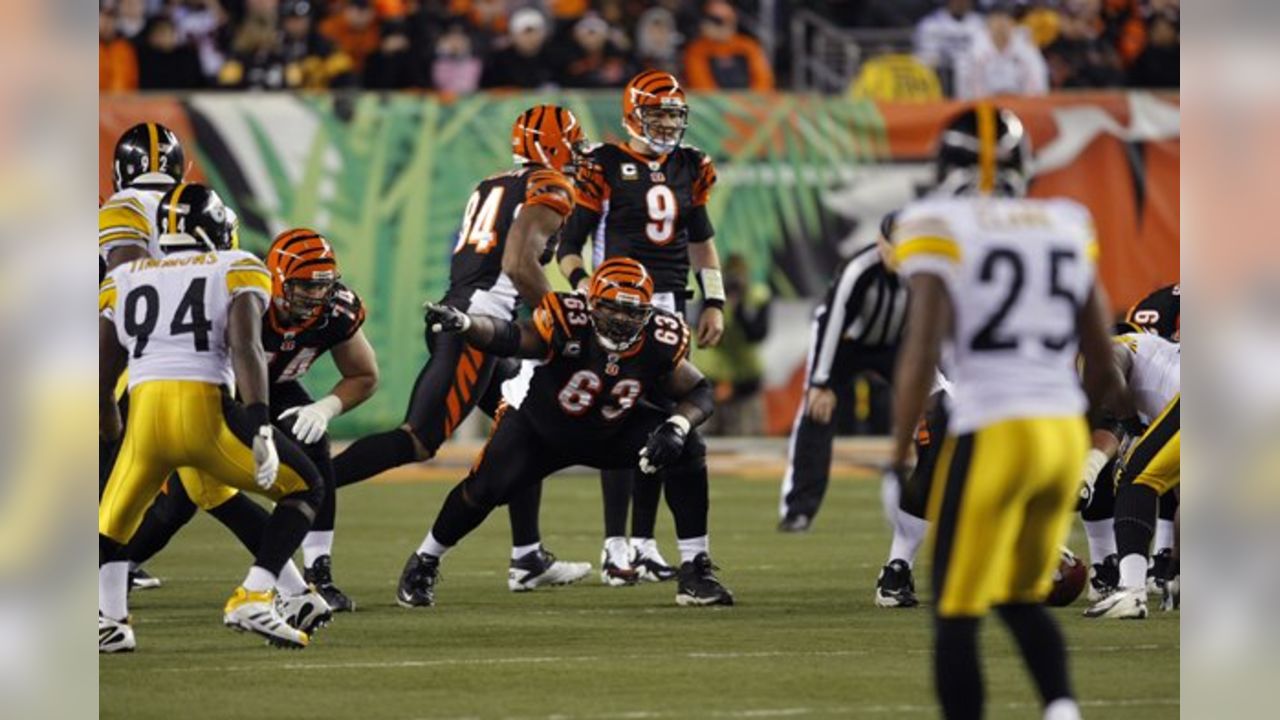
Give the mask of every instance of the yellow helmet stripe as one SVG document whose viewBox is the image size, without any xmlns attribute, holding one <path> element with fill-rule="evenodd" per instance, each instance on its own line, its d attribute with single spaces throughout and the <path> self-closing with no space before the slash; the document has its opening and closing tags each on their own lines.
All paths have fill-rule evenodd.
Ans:
<svg viewBox="0 0 1280 720">
<path fill-rule="evenodd" d="M 159 163 L 159 143 L 158 130 L 155 123 L 148 122 L 147 125 L 149 140 L 149 159 L 148 172 L 157 172 Z"/>
<path fill-rule="evenodd" d="M 984 194 L 990 194 L 995 188 L 996 140 L 996 115 L 994 106 L 988 102 L 980 102 L 977 106 L 977 126 L 979 145 L 978 157 L 979 161 L 979 190 Z"/>
<path fill-rule="evenodd" d="M 170 198 L 169 203 L 168 223 L 167 230 L 170 234 L 176 232 L 177 222 L 177 207 L 181 196 L 188 184 L 183 183 L 178 185 L 174 190 Z"/>
</svg>

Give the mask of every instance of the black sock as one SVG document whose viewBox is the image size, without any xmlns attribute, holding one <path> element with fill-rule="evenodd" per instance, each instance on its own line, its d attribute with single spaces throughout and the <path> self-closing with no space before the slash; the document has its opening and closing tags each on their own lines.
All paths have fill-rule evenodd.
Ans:
<svg viewBox="0 0 1280 720">
<path fill-rule="evenodd" d="M 308 456 L 316 466 L 319 471 L 325 487 L 325 494 L 311 529 L 315 531 L 327 532 L 334 530 L 336 515 L 336 481 L 333 463 L 331 459 L 328 441 L 326 440 L 313 453 L 310 446 L 304 447 Z"/>
<path fill-rule="evenodd" d="M 312 516 L 300 508 L 306 505 L 293 496 L 287 496 L 278 503 L 269 517 L 254 561 L 255 565 L 277 576 L 284 565 L 297 550 L 312 524 Z"/>
<path fill-rule="evenodd" d="M 415 461 L 415 453 L 412 437 L 401 428 L 361 438 L 332 460 L 336 487 L 344 487 L 367 479 L 387 470 Z"/>
<path fill-rule="evenodd" d="M 195 505 L 186 494 L 176 474 L 169 479 L 166 492 L 159 493 L 145 515 L 142 522 L 125 549 L 124 557 L 139 565 L 148 561 L 167 545 L 180 529 L 191 520 L 197 509 Z"/>
<path fill-rule="evenodd" d="M 601 485 L 603 498 L 604 512 L 605 537 L 625 537 L 627 533 L 626 527 L 628 510 L 632 494 L 633 471 L 629 469 L 619 470 L 601 470 Z"/>
<path fill-rule="evenodd" d="M 112 562 L 124 559 L 125 546 L 100 533 L 99 536 L 99 566 Z"/>
<path fill-rule="evenodd" d="M 654 538 L 658 508 L 661 500 L 664 472 L 655 476 L 641 477 L 635 477 L 633 481 L 631 536 L 635 538 Z M 633 478 L 638 472 L 632 470 Z"/>
<path fill-rule="evenodd" d="M 663 472 L 667 504 L 673 516 L 677 538 L 682 539 L 701 537 L 708 534 L 709 488 L 707 469 L 703 462 L 691 462 L 677 465 Z M 636 479 L 638 485 L 654 482 L 657 478 L 643 476 Z M 651 535 L 637 537 L 653 537 Z"/>
<path fill-rule="evenodd" d="M 252 555 L 256 555 L 264 538 L 270 515 L 265 509 L 243 493 L 239 493 L 208 512 L 234 534 L 241 543 Z"/>
<path fill-rule="evenodd" d="M 542 482 L 538 482 L 514 496 L 508 504 L 513 547 L 518 547 L 530 545 L 540 542 L 539 513 L 542 487 Z"/>
<path fill-rule="evenodd" d="M 1117 488 L 1114 523 L 1118 554 L 1122 559 L 1128 555 L 1137 554 L 1148 555 L 1154 534 L 1157 511 L 1158 495 L 1154 489 L 1143 485 L 1127 483 Z"/>
<path fill-rule="evenodd" d="M 1034 679 L 1044 705 L 1059 699 L 1072 697 L 1065 645 L 1061 632 L 1049 612 L 1041 604 L 1009 604 L 997 608 L 998 613 L 1015 638 L 1025 662 Z"/>
<path fill-rule="evenodd" d="M 1179 499 L 1177 493 L 1172 492 L 1168 492 L 1160 497 L 1158 502 L 1159 506 L 1158 516 L 1160 520 L 1170 521 L 1174 521 L 1179 505 Z"/>
<path fill-rule="evenodd" d="M 482 508 L 474 505 L 465 498 L 465 480 L 453 488 L 447 497 L 434 523 L 431 531 L 436 540 L 448 547 L 454 547 L 467 535 L 483 523 L 492 509 L 491 507 Z"/>
<path fill-rule="evenodd" d="M 980 720 L 983 713 L 984 691 L 977 649 L 977 637 L 979 620 L 975 618 L 937 618 L 935 624 L 935 648 L 934 677 L 939 700 L 943 710 L 943 717 L 949 720 Z"/>
</svg>

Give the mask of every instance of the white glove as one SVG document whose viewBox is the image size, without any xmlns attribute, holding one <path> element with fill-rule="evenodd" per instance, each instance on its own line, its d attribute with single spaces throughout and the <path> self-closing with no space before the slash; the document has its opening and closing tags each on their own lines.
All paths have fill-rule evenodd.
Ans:
<svg viewBox="0 0 1280 720">
<path fill-rule="evenodd" d="M 289 408 L 279 415 L 279 420 L 283 421 L 285 418 L 297 416 L 290 432 L 303 444 L 313 444 L 322 438 L 326 432 L 328 423 L 342 412 L 342 401 L 337 397 L 331 394 L 311 404 Z"/>
<path fill-rule="evenodd" d="M 273 486 L 279 469 L 279 460 L 270 425 L 262 425 L 253 439 L 252 447 L 255 466 L 255 481 L 259 488 L 265 491 Z"/>
<path fill-rule="evenodd" d="M 1083 509 L 1088 506 L 1092 499 L 1098 477 L 1110 458 L 1102 451 L 1095 448 L 1089 451 L 1084 463 L 1078 508 Z"/>
</svg>

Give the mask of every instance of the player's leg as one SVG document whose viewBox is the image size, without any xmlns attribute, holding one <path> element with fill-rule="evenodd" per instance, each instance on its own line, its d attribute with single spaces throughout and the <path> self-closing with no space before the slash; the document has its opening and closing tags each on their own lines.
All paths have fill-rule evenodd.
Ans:
<svg viewBox="0 0 1280 720">
<path fill-rule="evenodd" d="M 1160 496 L 1158 514 L 1152 548 L 1152 557 L 1147 579 L 1148 592 L 1162 594 L 1165 583 L 1173 576 L 1172 565 L 1174 559 L 1175 535 L 1175 520 L 1179 507 L 1179 498 L 1177 493 L 1167 492 Z"/>
<path fill-rule="evenodd" d="M 639 580 L 639 574 L 631 565 L 632 552 L 627 535 L 627 517 L 633 495 L 635 478 L 632 468 L 601 469 L 601 488 L 602 492 L 605 536 L 601 557 L 601 582 L 611 586 L 623 586 L 633 584 Z"/>
<path fill-rule="evenodd" d="M 631 566 L 636 572 L 640 580 L 651 582 L 660 582 L 676 579 L 678 569 L 670 565 L 661 554 L 655 536 L 656 519 L 666 477 L 662 474 L 646 478 L 639 477 L 638 471 L 632 470 L 632 520 L 630 541 L 631 555 Z"/>
<path fill-rule="evenodd" d="M 1091 565 L 1087 600 L 1093 603 L 1114 592 L 1119 583 L 1119 571 L 1114 529 L 1115 481 L 1118 458 L 1114 458 L 1101 469 L 1088 505 L 1081 511 L 1081 517 L 1089 547 Z"/>
<path fill-rule="evenodd" d="M 162 583 L 141 566 L 166 546 L 176 533 L 194 517 L 197 507 L 188 496 L 176 474 L 171 474 L 162 487 L 124 553 L 130 562 L 130 590 L 159 587 Z"/>
<path fill-rule="evenodd" d="M 779 531 L 788 532 L 802 532 L 808 530 L 820 506 L 829 482 L 830 470 L 836 426 L 834 418 L 829 423 L 819 423 L 808 416 L 807 403 L 802 401 L 794 421 L 788 448 L 787 468 L 783 478 L 781 490 Z"/>
</svg>

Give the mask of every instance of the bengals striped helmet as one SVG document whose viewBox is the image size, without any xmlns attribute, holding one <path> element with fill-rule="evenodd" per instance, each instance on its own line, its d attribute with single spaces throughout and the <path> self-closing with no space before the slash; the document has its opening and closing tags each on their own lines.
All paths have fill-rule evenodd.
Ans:
<svg viewBox="0 0 1280 720">
<path fill-rule="evenodd" d="M 340 275 L 332 246 L 323 236 L 311 229 L 297 228 L 280 233 L 272 242 L 266 258 L 266 264 L 272 277 L 272 302 L 281 317 L 294 326 L 307 324 L 327 314 L 331 307 Z"/>
<path fill-rule="evenodd" d="M 647 144 L 655 152 L 668 154 L 678 146 L 688 126 L 688 108 L 684 92 L 675 77 L 671 73 L 649 70 L 637 75 L 628 82 L 624 89 L 622 101 L 622 114 L 624 127 L 631 137 Z"/>
<path fill-rule="evenodd" d="M 123 133 L 115 145 L 113 166 L 114 188 L 118 191 L 133 184 L 140 176 L 150 173 L 158 173 L 166 175 L 176 183 L 183 180 L 185 159 L 183 149 L 175 133 L 160 123 L 138 123 Z"/>
<path fill-rule="evenodd" d="M 642 264 L 630 258 L 618 257 L 606 261 L 597 268 L 592 277 L 588 292 L 590 315 L 598 340 L 605 349 L 617 352 L 626 350 L 638 341 L 652 314 L 653 279 Z"/>
<path fill-rule="evenodd" d="M 587 139 L 575 115 L 567 109 L 552 105 L 538 105 L 527 110 L 516 119 L 512 131 L 513 161 L 519 165 L 530 164 L 542 165 L 571 175 L 574 171 L 578 156 L 586 152 Z"/>
</svg>

